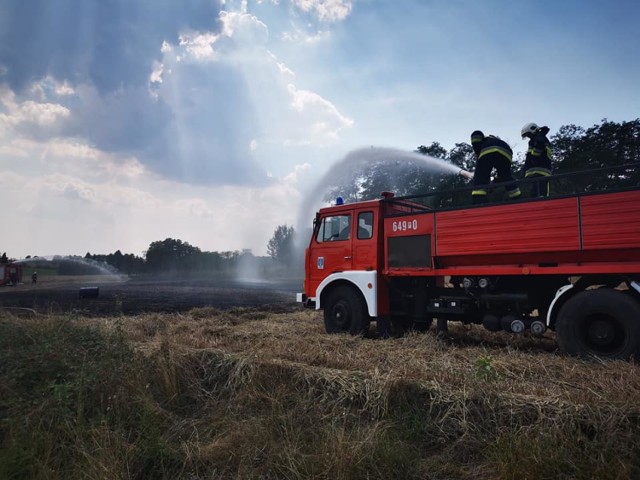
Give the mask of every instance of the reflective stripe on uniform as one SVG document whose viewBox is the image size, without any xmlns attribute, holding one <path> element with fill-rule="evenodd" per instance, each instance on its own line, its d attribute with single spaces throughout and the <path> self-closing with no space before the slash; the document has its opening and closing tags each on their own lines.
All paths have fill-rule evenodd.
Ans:
<svg viewBox="0 0 640 480">
<path fill-rule="evenodd" d="M 499 153 L 506 157 L 510 162 L 512 159 L 512 154 L 506 149 L 502 147 L 496 146 L 493 146 L 482 149 L 478 157 L 479 158 L 483 157 L 485 155 L 492 153 Z"/>
<path fill-rule="evenodd" d="M 552 170 L 541 167 L 535 167 L 528 169 L 525 173 L 525 177 L 529 177 L 535 175 L 547 176 L 551 176 L 551 171 Z"/>
<path fill-rule="evenodd" d="M 508 197 L 510 198 L 514 198 L 521 195 L 521 193 L 520 189 L 516 187 L 515 189 L 508 191 Z"/>
<path fill-rule="evenodd" d="M 484 189 L 478 189 L 472 191 L 472 196 L 474 196 L 487 195 L 487 191 Z"/>
<path fill-rule="evenodd" d="M 538 149 L 532 148 L 528 150 L 528 153 L 533 156 L 541 156 L 543 152 L 543 151 Z"/>
</svg>

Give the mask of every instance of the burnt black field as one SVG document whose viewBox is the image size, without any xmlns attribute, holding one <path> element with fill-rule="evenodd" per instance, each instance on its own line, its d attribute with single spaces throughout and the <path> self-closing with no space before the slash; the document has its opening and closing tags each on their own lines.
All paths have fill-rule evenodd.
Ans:
<svg viewBox="0 0 640 480">
<path fill-rule="evenodd" d="M 236 307 L 259 307 L 278 312 L 284 312 L 300 307 L 295 302 L 295 293 L 301 291 L 302 280 L 258 281 L 242 281 L 220 278 L 210 279 L 142 278 L 133 278 L 116 281 L 107 277 L 95 277 L 44 278 L 35 285 L 26 284 L 15 287 L 0 287 L 0 308 L 11 308 L 31 309 L 38 313 L 59 313 L 74 312 L 90 316 L 131 315 L 152 312 L 182 312 L 201 307 L 228 309 Z M 81 290 L 91 295 L 83 297 Z"/>
</svg>

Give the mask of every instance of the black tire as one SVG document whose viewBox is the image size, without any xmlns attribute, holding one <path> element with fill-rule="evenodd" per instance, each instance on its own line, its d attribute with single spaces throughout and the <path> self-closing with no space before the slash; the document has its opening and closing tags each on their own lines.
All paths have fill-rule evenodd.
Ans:
<svg viewBox="0 0 640 480">
<path fill-rule="evenodd" d="M 640 302 L 629 294 L 619 291 L 605 288 L 583 291 L 568 300 L 562 307 L 559 312 L 556 324 L 557 342 L 562 352 L 583 357 L 590 357 L 595 356 L 612 359 L 627 359 L 640 356 Z"/>
<path fill-rule="evenodd" d="M 351 287 L 344 285 L 336 288 L 328 294 L 327 300 L 324 309 L 324 320 L 326 332 L 331 334 L 348 332 L 352 335 L 362 335 L 368 332 L 370 321 L 365 301 L 360 293 Z"/>
</svg>

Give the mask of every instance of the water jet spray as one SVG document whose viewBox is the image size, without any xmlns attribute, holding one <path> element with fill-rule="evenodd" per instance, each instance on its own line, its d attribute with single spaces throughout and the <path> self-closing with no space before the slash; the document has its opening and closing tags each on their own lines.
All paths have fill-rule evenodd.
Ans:
<svg viewBox="0 0 640 480">
<path fill-rule="evenodd" d="M 445 160 L 420 153 L 391 148 L 377 147 L 367 147 L 351 151 L 342 159 L 333 165 L 309 192 L 304 198 L 300 207 L 296 224 L 296 230 L 301 231 L 308 225 L 314 213 L 323 203 L 323 196 L 330 188 L 338 185 L 346 179 L 359 175 L 364 170 L 374 165 L 383 165 L 390 166 L 397 170 L 405 168 L 409 165 L 418 166 L 430 173 L 439 172 L 445 174 L 459 175 L 468 180 L 473 179 L 473 174 Z"/>
</svg>

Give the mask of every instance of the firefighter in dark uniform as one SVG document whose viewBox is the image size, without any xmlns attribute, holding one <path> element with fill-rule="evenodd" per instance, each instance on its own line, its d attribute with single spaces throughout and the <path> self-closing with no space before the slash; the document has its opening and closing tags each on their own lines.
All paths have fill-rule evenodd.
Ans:
<svg viewBox="0 0 640 480">
<path fill-rule="evenodd" d="M 526 123 L 521 130 L 522 139 L 529 138 L 529 143 L 524 166 L 525 178 L 541 178 L 532 182 L 531 197 L 545 197 L 549 196 L 549 184 L 548 177 L 552 174 L 551 165 L 552 152 L 551 148 L 551 144 L 546 135 L 550 132 L 548 127 L 539 127 L 534 123 Z"/>
<path fill-rule="evenodd" d="M 512 150 L 507 143 L 495 136 L 490 135 L 485 137 L 481 131 L 477 130 L 471 134 L 471 143 L 477 159 L 473 182 L 474 186 L 472 193 L 473 204 L 487 203 L 487 186 L 491 180 L 491 173 L 494 168 L 497 172 L 497 177 L 495 183 L 504 183 L 506 193 L 509 199 L 514 199 L 520 197 L 521 193 L 511 173 Z"/>
</svg>

